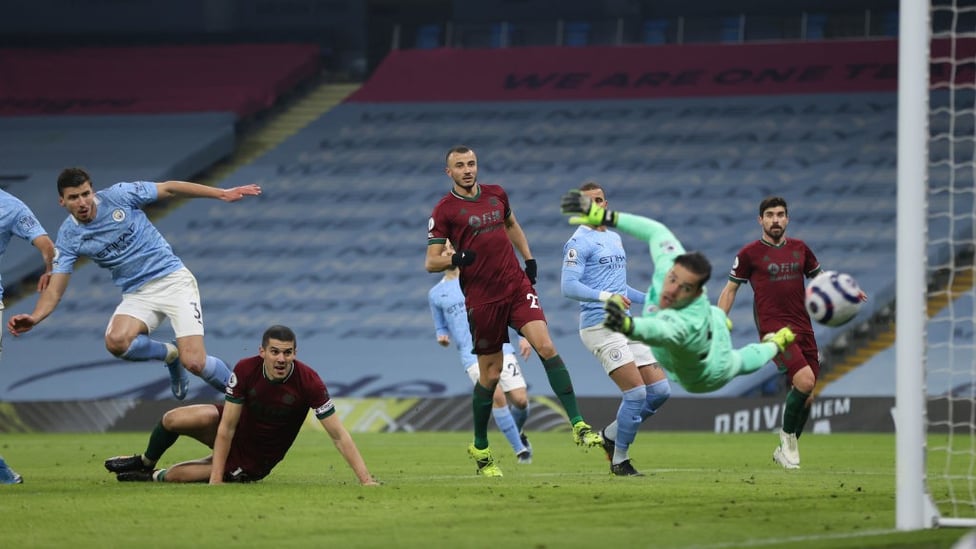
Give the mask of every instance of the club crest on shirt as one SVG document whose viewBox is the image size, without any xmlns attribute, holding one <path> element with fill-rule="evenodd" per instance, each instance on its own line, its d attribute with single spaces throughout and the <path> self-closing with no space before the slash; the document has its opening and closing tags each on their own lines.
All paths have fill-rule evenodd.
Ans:
<svg viewBox="0 0 976 549">
<path fill-rule="evenodd" d="M 237 386 L 238 381 L 235 373 L 232 372 L 228 380 L 227 384 L 227 388 L 233 388 Z"/>
<path fill-rule="evenodd" d="M 667 240 L 669 241 L 664 241 L 659 244 L 660 249 L 666 253 L 672 253 L 676 251 L 677 247 L 675 241 Z"/>
<path fill-rule="evenodd" d="M 124 220 L 126 216 L 125 211 L 121 209 L 117 209 L 113 211 L 112 215 L 112 219 L 116 222 L 120 222 Z"/>
</svg>

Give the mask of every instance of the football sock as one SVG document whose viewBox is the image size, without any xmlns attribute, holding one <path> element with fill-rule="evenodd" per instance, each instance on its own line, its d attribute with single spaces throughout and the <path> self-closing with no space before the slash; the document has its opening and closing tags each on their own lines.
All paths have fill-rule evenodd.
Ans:
<svg viewBox="0 0 976 549">
<path fill-rule="evenodd" d="M 139 334 L 131 343 L 129 347 L 119 358 L 131 361 L 165 360 L 167 354 L 167 350 L 164 343 L 154 340 L 143 334 Z"/>
<path fill-rule="evenodd" d="M 530 403 L 526 401 L 526 407 L 522 408 L 512 405 L 509 406 L 510 412 L 513 418 L 518 431 L 521 432 L 523 429 L 528 417 Z"/>
<path fill-rule="evenodd" d="M 472 405 L 474 421 L 474 444 L 477 449 L 484 449 L 488 447 L 488 441 L 487 434 L 488 422 L 491 415 L 493 390 L 485 389 L 479 382 L 474 385 L 472 397 Z"/>
<path fill-rule="evenodd" d="M 616 417 L 617 429 L 617 435 L 615 439 L 615 449 L 612 463 L 620 463 L 628 459 L 629 446 L 634 440 L 641 422 L 641 411 L 646 399 L 646 388 L 643 384 L 624 392 Z"/>
<path fill-rule="evenodd" d="M 568 416 L 571 424 L 575 424 L 583 419 L 579 410 L 570 375 L 563 361 L 558 354 L 548 359 L 542 360 L 543 365 L 551 388 L 560 401 Z"/>
<path fill-rule="evenodd" d="M 172 432 L 165 429 L 160 421 L 153 430 L 150 436 L 146 451 L 143 454 L 143 459 L 155 463 L 162 457 L 163 453 L 173 445 L 179 437 L 178 433 Z"/>
<path fill-rule="evenodd" d="M 226 363 L 217 357 L 207 355 L 204 367 L 199 376 L 202 379 L 219 392 L 224 392 L 231 373 Z"/>
<path fill-rule="evenodd" d="M 165 478 L 167 469 L 159 469 L 153 473 L 152 477 L 153 481 L 160 482 L 165 482 Z"/>
<path fill-rule="evenodd" d="M 520 435 L 514 419 L 508 407 L 495 408 L 492 409 L 492 415 L 497 426 L 507 439 L 516 454 L 517 454 L 525 449 L 521 441 Z"/>
<path fill-rule="evenodd" d="M 612 422 L 603 429 L 603 434 L 606 439 L 613 441 L 617 438 L 618 434 L 618 423 L 616 419 Z"/>
<path fill-rule="evenodd" d="M 793 434 L 797 433 L 798 427 L 802 426 L 800 422 L 802 416 L 805 408 L 805 403 L 810 395 L 797 390 L 795 387 L 790 389 L 787 395 L 784 407 L 783 416 L 783 431 L 789 434 Z"/>
<path fill-rule="evenodd" d="M 811 410 L 811 406 L 807 406 L 805 405 L 801 413 L 797 423 L 796 430 L 796 435 L 798 439 L 800 437 L 810 416 Z"/>
<path fill-rule="evenodd" d="M 641 415 L 642 421 L 655 414 L 658 409 L 668 400 L 671 394 L 671 388 L 670 383 L 667 379 L 663 379 L 646 386 L 646 399 L 643 407 L 641 411 Z"/>
</svg>

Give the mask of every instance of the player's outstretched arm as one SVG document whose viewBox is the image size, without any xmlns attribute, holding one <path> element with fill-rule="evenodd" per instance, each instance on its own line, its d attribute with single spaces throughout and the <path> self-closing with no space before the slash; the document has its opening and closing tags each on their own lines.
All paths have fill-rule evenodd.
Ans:
<svg viewBox="0 0 976 549">
<path fill-rule="evenodd" d="M 168 181 L 157 184 L 157 191 L 158 199 L 162 199 L 174 197 L 201 198 L 213 198 L 228 202 L 236 202 L 247 196 L 255 196 L 260 195 L 262 191 L 259 185 L 252 184 L 225 189 L 184 181 Z"/>
<path fill-rule="evenodd" d="M 338 415 L 334 413 L 320 420 L 320 422 L 332 440 L 338 450 L 357 477 L 361 485 L 368 486 L 375 486 L 380 484 L 370 474 L 362 457 L 353 439 L 342 423 Z"/>
<path fill-rule="evenodd" d="M 7 323 L 7 329 L 13 336 L 18 336 L 29 331 L 53 312 L 62 298 L 70 279 L 70 274 L 58 273 L 50 276 L 47 286 L 38 299 L 33 312 L 29 314 L 18 314 L 10 318 Z"/>
</svg>

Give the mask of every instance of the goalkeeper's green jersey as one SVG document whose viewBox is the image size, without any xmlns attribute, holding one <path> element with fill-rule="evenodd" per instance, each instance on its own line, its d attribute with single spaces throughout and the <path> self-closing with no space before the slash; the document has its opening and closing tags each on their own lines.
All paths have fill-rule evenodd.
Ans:
<svg viewBox="0 0 976 549">
<path fill-rule="evenodd" d="M 648 243 L 654 267 L 653 279 L 647 294 L 643 316 L 633 319 L 634 329 L 631 336 L 648 344 L 659 363 L 668 373 L 670 377 L 691 393 L 703 393 L 718 390 L 735 376 L 750 373 L 760 368 L 779 351 L 773 343 L 754 343 L 739 350 L 733 349 L 724 311 L 710 304 L 706 291 L 682 309 L 657 309 L 660 294 L 666 276 L 674 264 L 675 258 L 685 252 L 685 248 L 666 225 L 652 219 L 618 212 L 616 228 Z"/>
</svg>

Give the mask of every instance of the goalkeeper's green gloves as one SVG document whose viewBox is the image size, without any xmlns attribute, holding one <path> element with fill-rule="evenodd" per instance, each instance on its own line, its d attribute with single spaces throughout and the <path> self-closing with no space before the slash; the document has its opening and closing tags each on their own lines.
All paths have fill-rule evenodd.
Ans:
<svg viewBox="0 0 976 549">
<path fill-rule="evenodd" d="M 606 314 L 603 325 L 607 328 L 616 332 L 619 332 L 629 336 L 634 331 L 633 320 L 629 315 L 627 307 L 624 302 L 622 297 L 618 295 L 614 295 L 605 303 L 604 307 Z"/>
<path fill-rule="evenodd" d="M 583 224 L 593 226 L 599 226 L 604 225 L 615 226 L 617 221 L 617 213 L 606 209 L 598 205 L 578 190 L 571 190 L 562 197 L 561 204 L 561 212 L 565 215 L 571 215 L 568 222 L 573 225 L 579 225 Z"/>
</svg>

